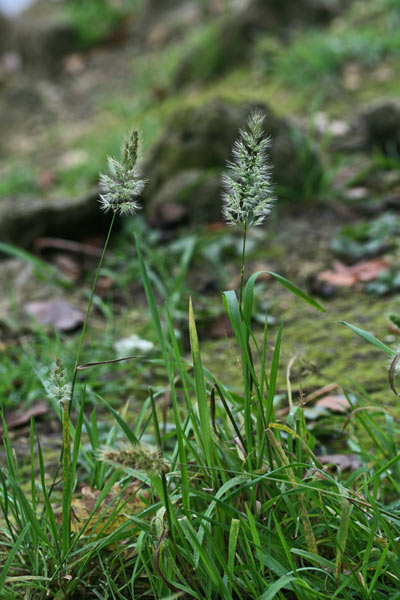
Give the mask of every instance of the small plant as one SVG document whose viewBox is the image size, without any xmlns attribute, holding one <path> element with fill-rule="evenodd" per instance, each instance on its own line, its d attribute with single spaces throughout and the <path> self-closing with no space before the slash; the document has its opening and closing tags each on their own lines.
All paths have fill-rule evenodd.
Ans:
<svg viewBox="0 0 400 600">
<path fill-rule="evenodd" d="M 349 476 L 324 468 L 315 452 L 315 440 L 307 430 L 301 401 L 293 402 L 288 380 L 289 414 L 285 422 L 276 418 L 275 409 L 277 376 L 283 330 L 282 324 L 272 345 L 266 317 L 262 338 L 253 327 L 253 296 L 259 271 L 244 281 L 247 228 L 260 223 L 272 209 L 270 169 L 267 156 L 268 142 L 262 131 L 262 115 L 254 113 L 234 148 L 234 160 L 224 178 L 224 214 L 229 223 L 242 227 L 243 237 L 239 299 L 234 289 L 223 292 L 222 299 L 234 333 L 243 386 L 239 393 L 203 365 L 192 299 L 189 304 L 190 357 L 181 352 L 169 308 L 161 309 L 156 304 L 140 237 L 135 238 L 139 269 L 158 343 L 159 357 L 154 363 L 163 368 L 163 386 L 151 386 L 132 427 L 124 410 L 117 412 L 102 396 L 97 397 L 116 419 L 104 447 L 100 446 L 96 411 L 88 418 L 85 413 L 85 387 L 78 398 L 78 373 L 108 361 L 80 364 L 83 342 L 97 282 L 116 215 L 135 213 L 139 207 L 137 197 L 144 185 L 136 170 L 138 134 L 134 130 L 123 145 L 120 160 L 109 159 L 109 172 L 101 177 L 102 190 L 101 207 L 112 212 L 110 228 L 96 274 L 77 351 L 71 386 L 67 384 L 61 364 L 57 365 L 49 388 L 61 415 L 63 443 L 61 461 L 51 484 L 47 478 L 39 438 L 32 420 L 30 432 L 30 488 L 28 493 L 3 419 L 6 467 L 0 470 L 0 555 L 4 563 L 0 576 L 0 597 L 6 600 L 32 598 L 95 598 L 180 597 L 211 600 L 254 599 L 383 599 L 397 597 L 400 551 L 398 545 L 400 514 L 388 490 L 399 489 L 391 470 L 398 470 L 398 447 L 393 441 L 394 421 L 389 422 L 385 432 L 366 412 L 355 410 L 355 396 L 348 396 L 356 418 L 370 434 L 379 450 L 375 457 L 361 453 L 364 465 Z M 93 500 L 86 513 L 77 503 L 79 468 L 84 466 L 89 476 Z M 320 312 L 323 307 L 292 283 L 271 271 L 268 276 Z M 172 426 L 162 434 L 159 422 L 158 400 L 168 398 Z M 393 351 L 364 332 L 362 336 L 393 356 Z M 140 496 L 135 513 L 130 510 L 131 500 Z M 37 448 L 39 482 L 34 469 Z M 81 439 L 85 430 L 91 450 Z M 117 360 L 135 361 L 138 357 L 126 356 Z M 116 442 L 117 435 L 126 439 L 124 446 Z"/>
<path fill-rule="evenodd" d="M 68 17 L 73 25 L 79 42 L 84 47 L 89 47 L 105 40 L 112 35 L 120 24 L 123 16 L 136 9 L 138 4 L 138 0 L 122 0 L 120 3 L 113 0 L 86 0 L 83 3 L 78 0 L 67 0 L 65 4 Z"/>
</svg>

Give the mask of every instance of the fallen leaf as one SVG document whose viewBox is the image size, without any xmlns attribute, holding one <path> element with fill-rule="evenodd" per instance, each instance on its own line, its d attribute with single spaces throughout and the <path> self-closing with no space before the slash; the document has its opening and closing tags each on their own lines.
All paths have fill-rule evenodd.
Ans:
<svg viewBox="0 0 400 600">
<path fill-rule="evenodd" d="M 35 318 L 41 325 L 51 325 L 58 331 L 70 331 L 75 329 L 84 321 L 84 316 L 82 312 L 63 300 L 55 299 L 54 300 L 30 302 L 24 305 L 24 309 L 27 313 Z"/>
<path fill-rule="evenodd" d="M 337 395 L 327 395 L 316 402 L 315 406 L 328 409 L 335 412 L 345 413 L 352 408 L 351 407 L 348 401 L 345 396 Z"/>
<path fill-rule="evenodd" d="M 332 455 L 317 456 L 320 462 L 325 465 L 332 465 L 340 468 L 342 471 L 347 470 L 354 470 L 360 467 L 361 463 L 357 456 L 353 454 L 330 454 Z"/>
<path fill-rule="evenodd" d="M 105 536 L 111 533 L 126 522 L 131 515 L 135 514 L 141 510 L 147 505 L 143 498 L 149 497 L 149 492 L 146 490 L 141 491 L 142 482 L 136 482 L 129 485 L 121 494 L 121 489 L 119 485 L 115 484 L 99 506 L 92 517 L 90 524 L 85 529 L 85 535 L 95 532 L 101 531 L 101 534 Z M 71 530 L 76 533 L 81 531 L 95 508 L 99 496 L 101 492 L 89 486 L 84 486 L 81 491 L 81 497 L 74 498 L 71 503 Z"/>
<path fill-rule="evenodd" d="M 37 417 L 42 415 L 48 413 L 48 406 L 46 402 L 42 401 L 25 410 L 18 409 L 5 414 L 5 420 L 7 425 L 7 429 L 10 430 L 24 425 L 30 421 L 31 417 Z M 0 431 L 2 431 L 2 427 L 0 423 Z"/>
<path fill-rule="evenodd" d="M 56 268 L 69 280 L 74 282 L 78 281 L 82 274 L 81 264 L 76 260 L 69 255 L 60 253 L 55 256 L 52 261 Z"/>
<path fill-rule="evenodd" d="M 364 283 L 372 281 L 376 279 L 378 275 L 387 269 L 389 265 L 387 261 L 383 259 L 375 259 L 369 260 L 361 261 L 352 266 L 347 266 L 338 261 L 334 261 L 333 265 L 333 269 L 327 270 L 322 272 L 318 275 L 318 279 L 325 282 L 338 287 L 350 287 L 360 282 Z"/>
</svg>

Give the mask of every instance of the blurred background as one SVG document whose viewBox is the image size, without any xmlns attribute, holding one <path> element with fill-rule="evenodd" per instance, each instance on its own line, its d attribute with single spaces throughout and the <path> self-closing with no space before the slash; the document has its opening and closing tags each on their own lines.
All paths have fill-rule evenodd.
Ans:
<svg viewBox="0 0 400 600">
<path fill-rule="evenodd" d="M 76 342 L 73 332 L 81 323 L 93 272 L 110 219 L 98 207 L 98 173 L 105 169 L 107 156 L 117 156 L 122 139 L 134 125 L 142 134 L 141 172 L 148 180 L 140 216 L 121 220 L 98 287 L 93 338 L 87 360 L 110 357 L 152 341 L 140 288 L 132 232 L 141 232 L 159 302 L 168 302 L 185 344 L 186 310 L 189 291 L 194 294 L 206 361 L 225 372 L 222 362 L 228 328 L 219 299 L 219 290 L 237 286 L 241 234 L 221 224 L 220 177 L 238 132 L 255 106 L 266 112 L 266 132 L 272 136 L 271 156 L 277 203 L 269 222 L 249 235 L 249 271 L 270 269 L 292 279 L 329 306 L 329 316 L 317 317 L 267 280 L 260 284 L 258 312 L 261 323 L 268 309 L 272 328 L 283 315 L 287 323 L 287 360 L 298 353 L 292 380 L 310 392 L 350 374 L 373 394 L 386 399 L 386 369 L 375 370 L 376 351 L 362 345 L 333 321 L 341 317 L 372 330 L 389 344 L 399 340 L 398 327 L 386 315 L 399 313 L 400 153 L 400 2 L 389 0 L 0 0 L 0 283 L 4 292 L 0 301 L 2 392 L 5 404 L 34 403 L 43 392 L 26 375 L 25 353 L 46 373 L 56 351 L 54 331 L 65 337 L 63 353 Z M 146 389 L 152 374 L 144 368 L 140 382 L 130 381 L 128 391 Z"/>
</svg>

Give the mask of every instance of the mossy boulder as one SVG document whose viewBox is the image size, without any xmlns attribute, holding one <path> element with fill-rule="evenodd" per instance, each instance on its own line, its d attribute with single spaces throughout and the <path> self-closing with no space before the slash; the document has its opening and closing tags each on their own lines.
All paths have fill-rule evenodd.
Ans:
<svg viewBox="0 0 400 600">
<path fill-rule="evenodd" d="M 97 191 L 92 194 L 75 199 L 54 199 L 42 197 L 19 197 L 1 198 L 0 203 L 0 241 L 13 243 L 26 248 L 30 248 L 35 240 L 39 237 L 47 235 L 77 239 L 84 237 L 92 233 L 106 230 L 110 218 L 99 211 L 98 196 Z"/>
<path fill-rule="evenodd" d="M 318 156 L 295 124 L 275 116 L 267 106 L 247 103 L 238 105 L 215 99 L 199 107 L 177 111 L 171 118 L 159 140 L 151 150 L 145 161 L 142 171 L 149 176 L 149 182 L 144 193 L 144 199 L 147 215 L 153 220 L 160 218 L 160 226 L 163 222 L 161 205 L 165 204 L 185 206 L 184 214 L 191 222 L 206 221 L 213 221 L 220 218 L 220 175 L 231 155 L 232 147 L 238 135 L 239 129 L 245 126 L 249 115 L 253 110 L 258 109 L 265 113 L 265 132 L 272 137 L 271 154 L 271 161 L 273 165 L 273 178 L 280 198 L 299 198 L 305 189 L 312 191 L 316 189 L 322 176 L 322 167 Z"/>
</svg>

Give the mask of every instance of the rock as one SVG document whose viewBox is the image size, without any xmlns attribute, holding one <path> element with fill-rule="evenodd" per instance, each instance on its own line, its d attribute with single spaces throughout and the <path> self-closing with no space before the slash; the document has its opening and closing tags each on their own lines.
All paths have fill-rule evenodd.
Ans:
<svg viewBox="0 0 400 600">
<path fill-rule="evenodd" d="M 243 21 L 247 21 L 254 28 L 258 30 L 270 31 L 274 28 L 280 29 L 290 27 L 297 27 L 300 25 L 311 25 L 322 24 L 327 22 L 335 16 L 339 9 L 339 3 L 328 0 L 298 0 L 294 2 L 290 0 L 247 0 L 241 4 L 238 14 Z"/>
<path fill-rule="evenodd" d="M 367 147 L 372 150 L 377 148 L 384 152 L 385 154 L 398 157 L 400 150 L 400 103 L 395 101 L 387 101 L 371 107 L 365 110 L 361 116 L 361 122 L 364 128 L 365 134 L 365 142 Z"/>
<path fill-rule="evenodd" d="M 0 285 L 4 292 L 0 300 L 0 331 L 10 334 L 15 334 L 27 328 L 32 324 L 21 309 L 27 301 L 34 302 L 40 301 L 45 302 L 51 298 L 60 301 L 64 299 L 71 301 L 78 306 L 82 305 L 84 311 L 85 305 L 79 297 L 71 288 L 65 289 L 53 281 L 51 275 L 46 275 L 29 262 L 14 258 L 1 260 L 0 277 Z"/>
<path fill-rule="evenodd" d="M 75 239 L 92 232 L 105 230 L 109 221 L 109 216 L 103 214 L 99 208 L 97 191 L 91 195 L 72 200 L 71 199 L 59 200 L 32 197 L 1 198 L 0 203 L 0 241 L 13 243 L 26 248 L 31 247 L 35 239 L 42 236 L 49 235 Z"/>
<path fill-rule="evenodd" d="M 231 155 L 233 143 L 238 137 L 239 129 L 245 127 L 250 112 L 257 108 L 266 113 L 265 132 L 272 136 L 271 159 L 273 166 L 273 179 L 276 183 L 279 196 L 289 198 L 298 197 L 307 186 L 311 192 L 316 189 L 322 173 L 321 165 L 318 157 L 294 124 L 274 116 L 269 108 L 264 105 L 246 104 L 236 105 L 220 100 L 213 100 L 200 107 L 177 111 L 172 117 L 160 139 L 151 150 L 145 161 L 143 172 L 150 178 L 144 193 L 144 202 L 147 216 L 155 222 L 162 212 L 161 206 L 165 204 L 180 204 L 185 207 L 181 217 L 191 221 L 213 221 L 220 218 L 220 175 Z"/>
<path fill-rule="evenodd" d="M 348 132 L 343 135 L 336 138 L 331 145 L 332 151 L 341 152 L 373 152 L 378 150 L 391 157 L 398 158 L 400 151 L 400 102 L 393 100 L 390 100 L 365 108 L 354 119 Z"/>
<path fill-rule="evenodd" d="M 63 332 L 72 331 L 78 328 L 84 321 L 85 313 L 71 305 L 69 302 L 61 299 L 52 299 L 48 300 L 32 301 L 24 304 L 23 308 L 24 312 L 35 320 L 41 325 L 45 326 L 52 327 L 59 332 Z"/>
<path fill-rule="evenodd" d="M 204 202 L 204 198 L 216 198 L 220 192 L 220 176 L 213 170 L 187 169 L 178 172 L 166 180 L 153 197 L 147 211 L 148 220 L 156 226 L 165 228 L 172 227 L 182 223 L 212 221 L 220 219 L 220 208 L 219 203 Z"/>
<path fill-rule="evenodd" d="M 53 74 L 58 74 L 61 60 L 67 55 L 77 49 L 78 41 L 73 25 L 68 19 L 65 12 L 57 3 L 46 0 L 42 0 L 33 3 L 31 7 L 13 20 L 13 34 L 9 45 L 10 49 L 16 51 L 21 58 L 24 65 Z"/>
</svg>

